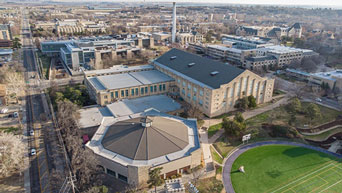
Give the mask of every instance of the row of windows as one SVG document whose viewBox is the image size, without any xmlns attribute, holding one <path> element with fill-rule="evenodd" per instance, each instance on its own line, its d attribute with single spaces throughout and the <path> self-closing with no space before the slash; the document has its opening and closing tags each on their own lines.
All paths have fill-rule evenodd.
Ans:
<svg viewBox="0 0 342 193">
<path fill-rule="evenodd" d="M 150 93 L 155 93 L 159 91 L 159 92 L 166 91 L 166 84 L 161 84 L 158 86 L 159 85 L 154 85 L 150 86 L 150 90 L 147 86 L 145 87 L 141 87 L 140 90 L 140 95 L 144 95 L 149 93 L 147 92 L 150 91 Z M 139 88 L 134 88 L 130 89 L 130 91 L 129 93 L 129 89 L 123 90 L 121 90 L 120 95 L 121 98 L 131 96 L 139 96 Z M 112 99 L 117 98 L 119 98 L 119 91 L 113 91 L 115 92 L 111 92 L 111 97 Z M 104 98 L 107 99 L 107 95 L 105 95 Z"/>
</svg>

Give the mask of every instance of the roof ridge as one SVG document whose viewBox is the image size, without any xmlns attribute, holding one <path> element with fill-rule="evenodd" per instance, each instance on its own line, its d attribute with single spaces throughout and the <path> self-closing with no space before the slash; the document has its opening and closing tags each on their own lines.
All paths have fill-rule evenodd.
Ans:
<svg viewBox="0 0 342 193">
<path fill-rule="evenodd" d="M 172 143 L 180 149 L 182 149 L 182 147 L 181 147 L 168 138 L 157 129 L 156 130 L 153 126 L 149 127 L 154 130 L 160 134 L 162 136 Z"/>
<path fill-rule="evenodd" d="M 145 126 L 143 133 L 142 131 L 142 133 L 140 137 L 139 142 L 135 150 L 135 153 L 133 157 L 135 159 L 138 152 L 139 148 L 141 144 L 141 142 L 145 132 L 147 132 L 147 130 Z M 147 137 L 147 134 L 146 135 Z M 147 144 L 147 141 L 146 142 Z"/>
</svg>

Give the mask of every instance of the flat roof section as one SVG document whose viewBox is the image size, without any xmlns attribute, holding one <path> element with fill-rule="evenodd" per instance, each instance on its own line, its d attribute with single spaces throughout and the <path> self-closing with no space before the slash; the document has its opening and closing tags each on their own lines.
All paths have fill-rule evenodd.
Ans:
<svg viewBox="0 0 342 193">
<path fill-rule="evenodd" d="M 147 71 L 143 71 L 128 73 L 116 74 L 108 75 L 93 77 L 88 77 L 88 80 L 94 85 L 97 90 L 109 90 L 125 88 L 136 87 L 143 85 L 155 84 L 158 83 L 171 81 L 175 80 L 170 77 L 156 70 L 151 70 Z"/>
<path fill-rule="evenodd" d="M 143 84 L 154 84 L 158 83 L 163 82 L 173 81 L 174 79 L 159 71 L 155 70 L 149 70 L 151 71 L 146 71 L 134 72 L 128 73 L 135 78 L 140 82 Z"/>
<path fill-rule="evenodd" d="M 125 99 L 121 101 L 118 101 L 107 105 L 108 110 L 112 113 L 113 116 L 118 117 L 128 116 L 129 115 L 139 113 L 151 108 L 156 109 L 161 112 L 165 113 L 175 111 L 181 109 L 181 105 L 172 99 L 164 95 L 152 95 L 154 96 L 139 97 L 141 98 L 131 99 Z"/>
<path fill-rule="evenodd" d="M 98 81 L 102 83 L 102 85 L 107 89 L 111 89 L 109 90 L 116 89 L 125 88 L 139 86 L 143 84 L 129 74 L 127 73 L 123 73 L 125 74 L 118 74 L 102 76 L 94 77 L 99 80 Z"/>
<path fill-rule="evenodd" d="M 105 107 L 93 106 L 94 107 L 84 108 L 80 109 L 79 112 L 80 113 L 79 126 L 82 130 L 82 128 L 87 128 L 101 125 L 101 124 L 103 117 L 108 117 L 112 116 L 111 112 Z"/>
</svg>

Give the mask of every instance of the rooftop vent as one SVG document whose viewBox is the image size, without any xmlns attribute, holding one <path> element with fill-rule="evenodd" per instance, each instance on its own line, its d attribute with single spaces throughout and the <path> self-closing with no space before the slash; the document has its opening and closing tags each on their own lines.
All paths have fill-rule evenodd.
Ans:
<svg viewBox="0 0 342 193">
<path fill-rule="evenodd" d="M 177 56 L 174 56 L 170 57 L 170 60 L 173 60 L 177 58 Z"/>
<path fill-rule="evenodd" d="M 212 76 L 214 76 L 218 74 L 220 72 L 216 71 L 214 71 L 209 74 Z"/>
<path fill-rule="evenodd" d="M 190 63 L 189 62 L 188 67 L 191 67 L 195 65 L 195 63 Z"/>
</svg>

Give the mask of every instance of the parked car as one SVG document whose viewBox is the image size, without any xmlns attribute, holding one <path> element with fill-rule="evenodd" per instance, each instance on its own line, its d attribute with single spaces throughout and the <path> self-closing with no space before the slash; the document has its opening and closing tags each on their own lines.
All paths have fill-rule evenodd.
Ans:
<svg viewBox="0 0 342 193">
<path fill-rule="evenodd" d="M 30 132 L 29 131 L 30 136 L 34 136 L 34 130 L 31 129 Z"/>
<path fill-rule="evenodd" d="M 8 108 L 4 108 L 2 109 L 1 109 L 0 113 L 3 114 L 7 113 L 8 112 Z"/>
<path fill-rule="evenodd" d="M 9 118 L 13 118 L 15 116 L 13 114 L 9 114 L 8 117 Z"/>
<path fill-rule="evenodd" d="M 314 99 L 318 102 L 322 102 L 323 101 L 319 98 Z"/>
<path fill-rule="evenodd" d="M 18 112 L 14 112 L 13 115 L 14 118 L 18 118 L 19 117 L 19 113 Z"/>
<path fill-rule="evenodd" d="M 32 148 L 34 149 L 31 149 L 31 154 L 29 155 L 33 156 L 36 155 L 36 149 Z"/>
</svg>

